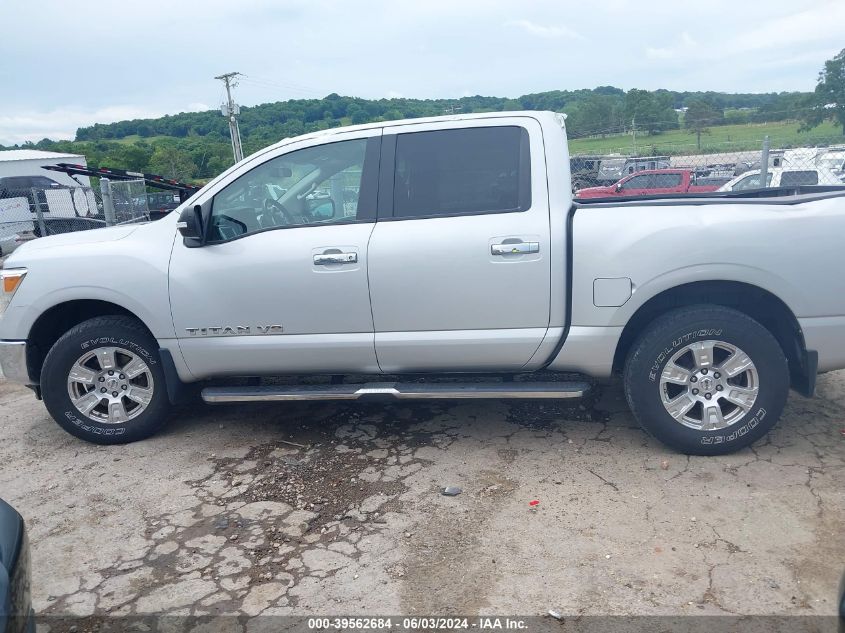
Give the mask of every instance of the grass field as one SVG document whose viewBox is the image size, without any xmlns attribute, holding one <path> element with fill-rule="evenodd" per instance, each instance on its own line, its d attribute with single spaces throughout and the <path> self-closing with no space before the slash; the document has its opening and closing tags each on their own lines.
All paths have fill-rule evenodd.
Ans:
<svg viewBox="0 0 845 633">
<path fill-rule="evenodd" d="M 131 135 L 117 139 L 106 139 L 123 144 L 132 144 L 136 143 L 140 141 L 144 141 L 149 143 L 153 143 L 160 140 L 167 139 L 172 137 L 162 135 L 158 135 L 146 137 L 142 137 L 138 135 Z"/>
<path fill-rule="evenodd" d="M 786 148 L 836 144 L 845 144 L 842 128 L 828 121 L 809 132 L 798 133 L 799 122 L 777 122 L 776 123 L 731 125 L 712 127 L 701 139 L 701 151 L 697 148 L 695 135 L 683 129 L 669 131 L 653 136 L 637 133 L 636 150 L 639 155 L 673 155 L 755 150 L 760 149 L 765 136 L 769 135 L 772 148 Z M 632 154 L 634 149 L 632 136 L 628 134 L 594 138 L 570 139 L 571 154 L 602 154 L 613 153 Z"/>
</svg>

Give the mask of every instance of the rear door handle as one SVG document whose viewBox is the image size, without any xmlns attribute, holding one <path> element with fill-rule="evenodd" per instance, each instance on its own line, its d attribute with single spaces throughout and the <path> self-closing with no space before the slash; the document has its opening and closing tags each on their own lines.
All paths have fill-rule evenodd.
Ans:
<svg viewBox="0 0 845 633">
<path fill-rule="evenodd" d="M 358 263 L 358 255 L 354 252 L 342 252 L 340 253 L 314 254 L 313 258 L 313 264 L 318 265 L 345 264 Z"/>
<path fill-rule="evenodd" d="M 491 251 L 492 255 L 499 255 L 501 256 L 513 254 L 522 254 L 539 253 L 539 242 L 516 242 L 514 243 L 509 243 L 491 244 Z"/>
</svg>

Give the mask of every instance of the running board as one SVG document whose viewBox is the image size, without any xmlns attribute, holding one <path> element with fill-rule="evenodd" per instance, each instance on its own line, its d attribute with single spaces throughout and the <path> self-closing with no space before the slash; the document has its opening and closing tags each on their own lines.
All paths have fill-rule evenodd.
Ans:
<svg viewBox="0 0 845 633">
<path fill-rule="evenodd" d="M 362 398 L 378 396 L 399 399 L 563 399 L 580 398 L 590 390 L 588 382 L 514 382 L 492 383 L 447 383 L 429 384 L 386 382 L 340 385 L 309 385 L 295 386 L 275 385 L 248 387 L 209 387 L 202 390 L 202 399 L 207 403 L 219 403 L 273 401 L 357 400 Z"/>
</svg>

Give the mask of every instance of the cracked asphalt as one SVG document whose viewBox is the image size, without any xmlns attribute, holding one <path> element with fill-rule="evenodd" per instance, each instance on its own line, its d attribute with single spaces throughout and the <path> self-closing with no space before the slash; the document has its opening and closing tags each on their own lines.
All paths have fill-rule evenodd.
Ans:
<svg viewBox="0 0 845 633">
<path fill-rule="evenodd" d="M 24 515 L 32 538 L 34 607 L 40 615 L 90 616 L 165 613 L 187 615 L 245 614 L 396 615 L 509 613 L 540 616 L 552 608 L 564 614 L 720 614 L 835 615 L 837 586 L 845 568 L 845 371 L 821 376 L 816 399 L 793 395 L 778 429 L 751 449 L 725 457 L 687 457 L 670 451 L 641 431 L 626 409 L 620 387 L 608 385 L 587 403 L 499 402 L 393 404 L 303 403 L 214 407 L 198 404 L 178 409 L 164 432 L 142 443 L 109 447 L 88 445 L 62 432 L 28 390 L 0 381 L 0 494 Z M 457 497 L 439 494 L 443 485 L 463 488 Z"/>
</svg>

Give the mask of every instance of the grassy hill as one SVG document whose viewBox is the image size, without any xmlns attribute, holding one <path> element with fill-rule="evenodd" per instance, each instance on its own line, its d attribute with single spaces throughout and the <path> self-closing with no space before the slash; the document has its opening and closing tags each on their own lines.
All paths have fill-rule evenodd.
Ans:
<svg viewBox="0 0 845 633">
<path fill-rule="evenodd" d="M 452 99 L 386 99 L 370 100 L 333 94 L 321 99 L 291 100 L 241 108 L 239 120 L 246 155 L 287 137 L 343 125 L 440 115 L 452 112 L 468 113 L 519 110 L 549 110 L 566 113 L 572 153 L 590 154 L 618 153 L 659 154 L 698 154 L 694 136 L 683 129 L 683 116 L 678 113 L 688 103 L 705 99 L 720 116 L 702 137 L 702 152 L 757 150 L 768 133 L 774 148 L 811 145 L 836 139 L 844 140 L 840 130 L 826 123 L 809 133 L 798 133 L 798 122 L 809 97 L 807 93 L 742 94 L 628 90 L 605 86 L 590 90 L 552 91 L 524 95 L 516 98 L 475 96 Z M 218 110 L 170 115 L 154 119 L 124 121 L 79 128 L 74 141 L 43 140 L 24 147 L 84 154 L 89 164 L 156 173 L 181 180 L 205 181 L 231 166 L 232 158 L 227 122 Z M 633 119 L 637 125 L 636 147 L 628 130 Z"/>
<path fill-rule="evenodd" d="M 702 135 L 701 150 L 697 148 L 695 136 L 686 130 L 681 129 L 668 131 L 655 135 L 638 133 L 636 140 L 637 154 L 674 155 L 752 150 L 761 149 L 764 137 L 768 135 L 772 148 L 788 148 L 804 146 L 826 145 L 838 138 L 845 142 L 839 127 L 828 121 L 808 132 L 799 132 L 799 122 L 771 122 L 769 123 L 715 126 L 710 128 L 708 133 Z M 634 146 L 633 136 L 629 133 L 599 137 L 570 139 L 570 152 L 583 154 L 633 153 Z"/>
</svg>

